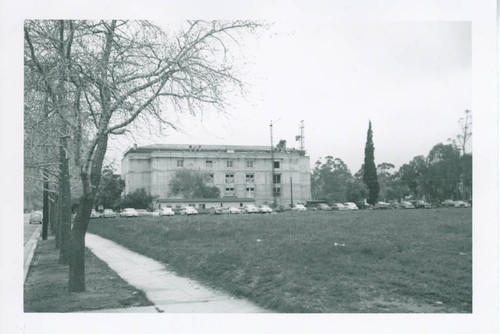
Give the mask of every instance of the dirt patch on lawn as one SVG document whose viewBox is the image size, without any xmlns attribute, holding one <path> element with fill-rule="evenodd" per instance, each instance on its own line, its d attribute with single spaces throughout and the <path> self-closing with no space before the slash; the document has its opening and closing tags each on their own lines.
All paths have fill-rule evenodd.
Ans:
<svg viewBox="0 0 500 334">
<path fill-rule="evenodd" d="M 130 285 L 123 280 L 102 261 L 95 256 L 87 249 L 85 254 L 86 272 L 86 292 L 68 292 L 69 267 L 58 263 L 59 250 L 55 249 L 55 240 L 50 238 L 46 241 L 39 241 L 24 286 L 24 312 L 77 312 L 153 305 L 145 296 L 143 292 Z"/>
</svg>

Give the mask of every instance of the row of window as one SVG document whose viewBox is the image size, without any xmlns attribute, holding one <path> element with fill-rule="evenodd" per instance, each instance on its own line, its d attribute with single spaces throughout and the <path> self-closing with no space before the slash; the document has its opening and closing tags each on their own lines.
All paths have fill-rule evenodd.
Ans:
<svg viewBox="0 0 500 334">
<path fill-rule="evenodd" d="M 245 174 L 245 182 L 248 183 L 254 183 L 255 178 L 255 174 Z M 234 174 L 225 174 L 225 183 L 230 183 L 228 184 L 234 183 Z M 281 174 L 274 174 L 273 177 L 273 184 L 281 184 Z M 213 183 L 214 179 L 214 175 L 213 174 L 209 174 L 209 181 Z"/>
<path fill-rule="evenodd" d="M 253 198 L 255 193 L 255 188 L 253 187 L 246 187 L 245 191 L 246 197 L 248 197 Z M 226 187 L 225 190 L 225 196 L 234 196 L 234 187 Z M 273 190 L 273 196 L 278 197 L 282 196 L 281 195 L 281 188 L 279 187 L 274 187 Z"/>
<path fill-rule="evenodd" d="M 252 160 L 247 160 L 246 163 L 246 167 L 249 168 L 253 168 L 254 166 L 254 161 Z M 206 160 L 206 168 L 212 168 L 213 166 L 213 161 L 211 160 Z M 226 163 L 226 167 L 229 168 L 233 168 L 233 160 L 227 160 Z M 177 160 L 177 167 L 184 167 L 184 160 Z M 275 169 L 279 169 L 280 167 L 280 161 L 274 161 L 274 165 L 273 165 Z"/>
</svg>

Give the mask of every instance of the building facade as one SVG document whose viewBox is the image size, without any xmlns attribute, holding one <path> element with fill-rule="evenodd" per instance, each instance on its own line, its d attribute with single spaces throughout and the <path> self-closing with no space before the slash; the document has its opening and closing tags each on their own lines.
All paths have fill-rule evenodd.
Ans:
<svg viewBox="0 0 500 334">
<path fill-rule="evenodd" d="M 122 169 L 122 176 L 125 181 L 125 195 L 143 187 L 152 195 L 158 196 L 160 202 L 176 197 L 170 195 L 169 184 L 177 171 L 183 169 L 197 170 L 207 174 L 207 185 L 218 187 L 222 198 L 249 198 L 254 200 L 256 205 L 273 203 L 275 200 L 277 205 L 288 205 L 293 203 L 304 202 L 311 199 L 310 178 L 310 160 L 304 151 L 292 149 L 271 152 L 270 147 L 264 146 L 206 145 L 164 145 L 158 144 L 139 147 L 135 146 L 126 151 L 121 163 Z"/>
</svg>

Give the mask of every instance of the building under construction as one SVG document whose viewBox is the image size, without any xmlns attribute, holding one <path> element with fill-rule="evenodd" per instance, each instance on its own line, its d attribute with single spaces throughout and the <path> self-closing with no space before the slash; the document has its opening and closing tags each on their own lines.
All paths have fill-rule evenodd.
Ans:
<svg viewBox="0 0 500 334">
<path fill-rule="evenodd" d="M 273 204 L 286 206 L 300 202 L 304 203 L 311 199 L 310 176 L 310 160 L 303 150 L 291 149 L 273 150 L 268 146 L 203 145 L 166 145 L 158 144 L 138 147 L 134 146 L 126 151 L 122 160 L 122 176 L 125 181 L 125 195 L 141 188 L 145 188 L 151 195 L 158 196 L 159 202 L 166 206 L 176 198 L 170 194 L 169 184 L 177 170 L 186 169 L 201 171 L 207 175 L 207 185 L 219 187 L 222 203 L 213 203 L 214 206 L 223 206 L 225 202 L 237 203 L 242 206 L 247 203 L 249 199 L 253 199 L 256 205 L 265 204 Z"/>
</svg>

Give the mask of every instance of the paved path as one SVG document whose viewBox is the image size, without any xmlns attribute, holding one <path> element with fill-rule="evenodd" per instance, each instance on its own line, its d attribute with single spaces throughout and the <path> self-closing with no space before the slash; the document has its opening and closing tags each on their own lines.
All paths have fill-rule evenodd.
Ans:
<svg viewBox="0 0 500 334">
<path fill-rule="evenodd" d="M 224 293 L 210 289 L 192 280 L 180 277 L 167 270 L 164 264 L 129 250 L 111 241 L 92 234 L 86 233 L 86 246 L 98 257 L 107 263 L 109 267 L 130 284 L 143 291 L 149 300 L 153 302 L 156 306 L 127 309 L 107 310 L 98 312 L 155 312 L 178 313 L 242 313 L 269 312 L 245 300 L 234 298 Z"/>
</svg>

